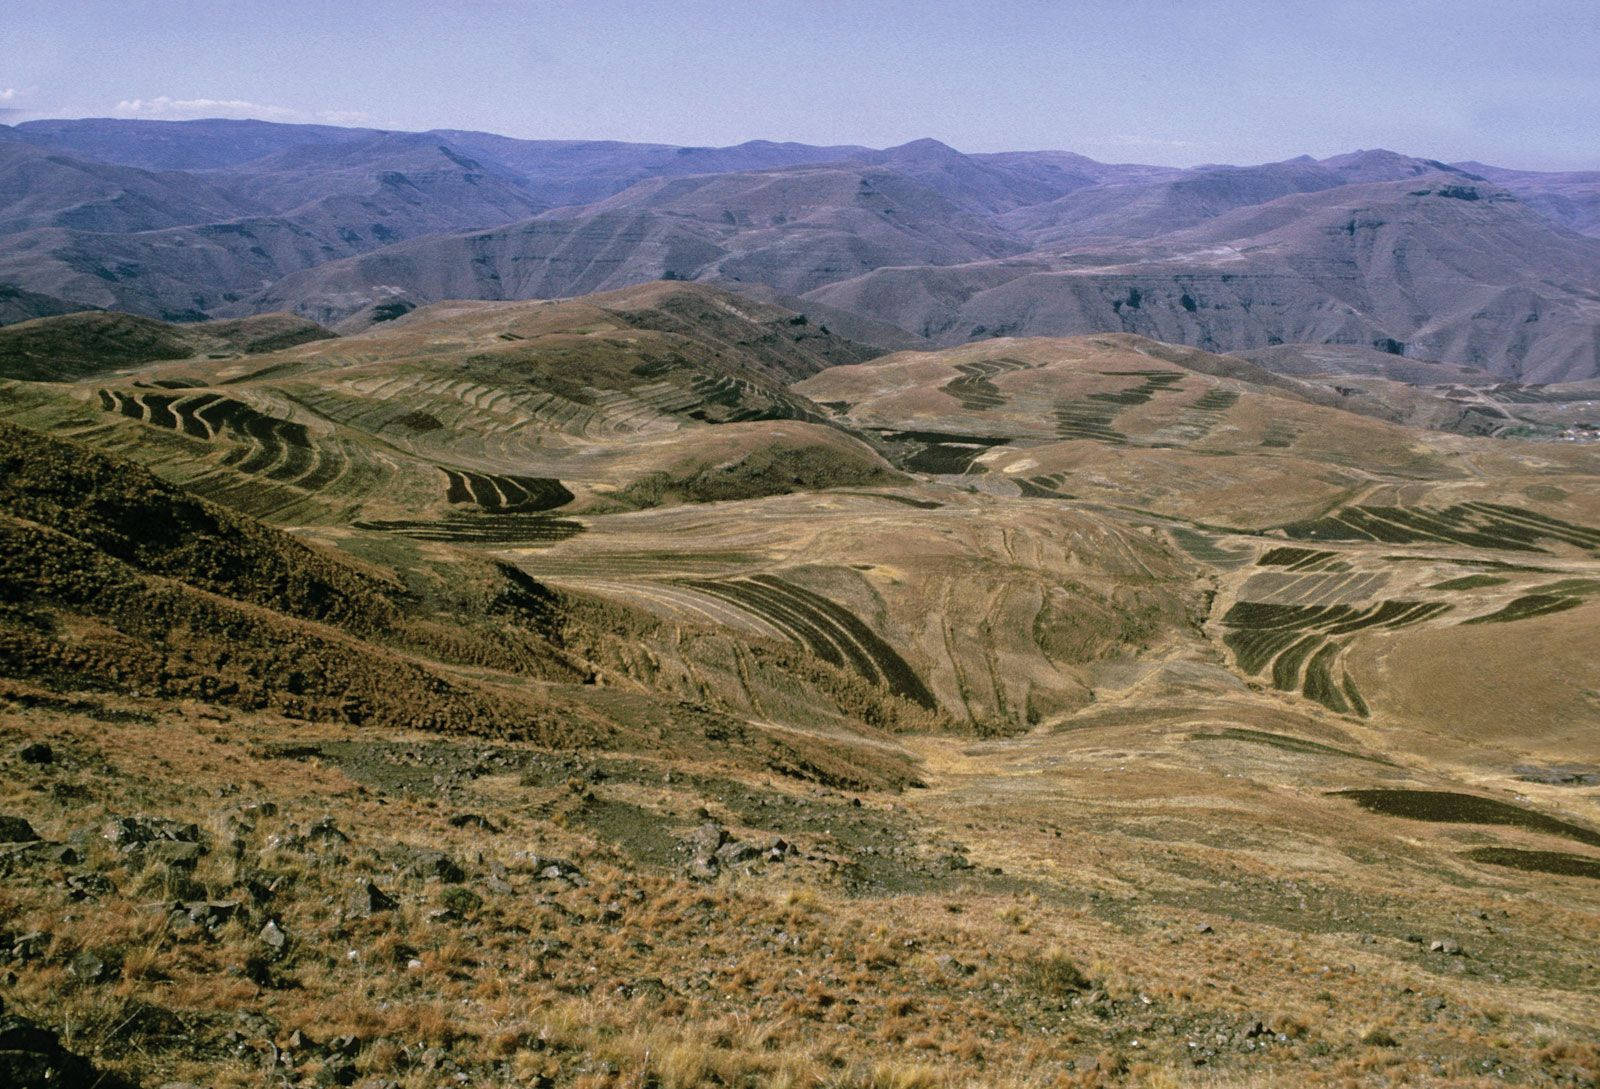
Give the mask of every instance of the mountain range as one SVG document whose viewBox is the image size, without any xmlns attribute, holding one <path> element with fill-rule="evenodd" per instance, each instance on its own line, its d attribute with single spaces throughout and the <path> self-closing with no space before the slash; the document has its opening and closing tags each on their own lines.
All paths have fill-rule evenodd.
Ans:
<svg viewBox="0 0 1600 1089">
<path fill-rule="evenodd" d="M 99 307 L 172 321 L 236 318 L 282 310 L 347 331 L 444 299 L 511 300 L 566 297 L 660 279 L 701 281 L 790 306 L 883 347 L 951 346 L 996 336 L 1128 332 L 1221 352 L 1256 351 L 1284 344 L 1335 343 L 1475 368 L 1527 384 L 1600 376 L 1600 173 L 1540 173 L 1370 151 L 1249 166 L 1168 167 L 1102 163 L 1064 151 L 963 154 L 930 139 L 883 150 L 756 141 L 727 148 L 520 139 L 456 130 L 411 133 L 246 121 L 161 122 L 89 119 L 26 122 L 0 131 L 0 321 Z"/>
</svg>

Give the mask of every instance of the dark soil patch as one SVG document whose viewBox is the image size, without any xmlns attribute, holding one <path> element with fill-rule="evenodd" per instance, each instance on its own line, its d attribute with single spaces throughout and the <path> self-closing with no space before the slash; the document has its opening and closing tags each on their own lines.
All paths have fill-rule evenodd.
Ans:
<svg viewBox="0 0 1600 1089">
<path fill-rule="evenodd" d="M 1191 735 L 1191 740 L 1226 740 L 1247 742 L 1267 745 L 1288 751 L 1310 755 L 1326 755 L 1392 766 L 1390 762 L 1381 758 L 1353 752 L 1306 739 L 1237 727 L 1231 727 L 1215 732 L 1202 732 Z"/>
<path fill-rule="evenodd" d="M 1531 851 L 1500 847 L 1482 847 L 1465 853 L 1464 857 L 1477 862 L 1513 868 L 1531 872 L 1539 872 L 1600 880 L 1600 859 L 1551 851 Z"/>
<path fill-rule="evenodd" d="M 1335 796 L 1350 798 L 1366 809 L 1381 814 L 1442 823 L 1468 823 L 1512 826 L 1572 839 L 1587 845 L 1600 847 L 1600 833 L 1586 828 L 1497 800 L 1449 791 L 1430 791 L 1406 789 L 1362 789 L 1333 792 Z"/>
</svg>

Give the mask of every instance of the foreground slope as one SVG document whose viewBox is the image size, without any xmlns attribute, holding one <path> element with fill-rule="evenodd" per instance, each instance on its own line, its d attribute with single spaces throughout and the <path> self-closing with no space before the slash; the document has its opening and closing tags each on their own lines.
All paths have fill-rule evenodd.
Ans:
<svg viewBox="0 0 1600 1089">
<path fill-rule="evenodd" d="M 1588 1084 L 1600 1073 L 1593 943 L 1600 911 L 1600 768 L 1590 662 L 1600 585 L 1600 468 L 1592 448 L 1468 438 L 1347 412 L 1336 385 L 1277 376 L 1247 361 L 1125 335 L 1005 341 L 878 357 L 782 310 L 696 285 L 662 284 L 558 304 L 440 303 L 347 335 L 259 356 L 155 362 L 74 382 L 6 381 L 0 447 L 2 516 L 0 862 L 9 1062 L 92 1064 L 102 1075 L 244 1087 L 270 1078 L 331 1084 L 862 1086 Z"/>
</svg>

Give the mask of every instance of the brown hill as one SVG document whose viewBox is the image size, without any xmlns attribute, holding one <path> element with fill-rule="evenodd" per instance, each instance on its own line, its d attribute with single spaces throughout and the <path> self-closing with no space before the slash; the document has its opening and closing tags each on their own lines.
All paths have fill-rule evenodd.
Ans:
<svg viewBox="0 0 1600 1089">
<path fill-rule="evenodd" d="M 70 380 L 99 372 L 121 370 L 151 362 L 177 360 L 200 356 L 215 358 L 274 351 L 334 335 L 307 320 L 284 314 L 268 314 L 242 319 L 175 325 L 119 312 L 81 312 L 40 318 L 0 328 L 0 377 L 36 381 Z"/>
</svg>

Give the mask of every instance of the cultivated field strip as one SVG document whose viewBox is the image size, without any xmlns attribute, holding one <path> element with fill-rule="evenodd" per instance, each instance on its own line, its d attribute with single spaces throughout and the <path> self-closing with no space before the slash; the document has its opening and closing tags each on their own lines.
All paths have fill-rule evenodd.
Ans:
<svg viewBox="0 0 1600 1089">
<path fill-rule="evenodd" d="M 465 470 L 442 468 L 448 483 L 446 498 L 449 503 L 475 503 L 481 510 L 498 513 L 544 511 L 564 505 L 574 499 L 573 495 L 556 479 L 481 473 Z"/>
<path fill-rule="evenodd" d="M 1224 549 L 1220 543 L 1221 539 L 1179 526 L 1171 526 L 1168 531 L 1177 545 L 1192 558 L 1209 566 L 1222 570 L 1236 570 L 1248 566 L 1254 554 L 1250 548 Z"/>
<path fill-rule="evenodd" d="M 1584 604 L 1581 597 L 1534 593 L 1518 597 L 1494 612 L 1464 620 L 1462 624 L 1501 623 L 1517 621 L 1564 611 Z"/>
<path fill-rule="evenodd" d="M 1263 554 L 1256 562 L 1257 566 L 1270 567 L 1281 567 L 1291 571 L 1310 571 L 1330 569 L 1345 569 L 1335 566 L 1344 562 L 1338 559 L 1339 554 L 1331 551 L 1305 549 L 1293 547 L 1276 547 Z"/>
<path fill-rule="evenodd" d="M 940 387 L 969 411 L 981 411 L 1002 407 L 1008 400 L 993 383 L 992 379 L 1000 374 L 1033 368 L 1031 364 L 1021 360 L 1006 358 L 998 358 L 956 364 L 956 369 L 961 373 Z"/>
<path fill-rule="evenodd" d="M 1174 431 L 1184 442 L 1195 442 L 1207 436 L 1219 423 L 1227 411 L 1239 400 L 1240 394 L 1236 391 L 1214 387 L 1206 391 L 1182 412 L 1182 422 Z"/>
<path fill-rule="evenodd" d="M 1140 385 L 1126 390 L 1088 394 L 1090 400 L 1110 403 L 1120 406 L 1132 406 L 1146 403 L 1159 393 L 1172 392 L 1171 387 L 1183 380 L 1183 372 L 1146 370 L 1142 371 L 1106 371 L 1098 373 L 1107 376 L 1118 376 L 1139 377 L 1143 379 Z"/>
<path fill-rule="evenodd" d="M 1290 571 L 1265 571 L 1250 575 L 1239 591 L 1241 599 L 1256 602 L 1321 605 L 1350 604 L 1368 601 L 1388 583 L 1390 575 L 1383 571 L 1302 573 Z"/>
<path fill-rule="evenodd" d="M 1351 603 L 1305 604 L 1238 600 L 1225 615 L 1223 642 L 1233 652 L 1237 668 L 1249 677 L 1270 669 L 1273 687 L 1285 691 L 1295 690 L 1338 713 L 1368 714 L 1367 706 L 1352 680 L 1336 666 L 1352 635 L 1365 630 L 1394 629 L 1421 623 L 1452 609 L 1447 602 L 1388 599 L 1361 608 Z"/>
<path fill-rule="evenodd" d="M 612 580 L 588 578 L 552 578 L 540 575 L 552 585 L 611 598 L 642 607 L 659 616 L 686 624 L 718 626 L 777 641 L 792 641 L 790 634 L 743 607 L 731 604 L 725 598 L 694 589 L 683 583 L 653 579 Z"/>
<path fill-rule="evenodd" d="M 902 697 L 933 710 L 937 703 L 925 684 L 898 653 L 862 621 L 832 601 L 776 576 L 762 574 L 728 579 L 682 579 L 682 585 L 722 599 L 753 614 L 829 663 L 848 669 Z"/>
<path fill-rule="evenodd" d="M 530 557 L 522 566 L 531 574 L 539 578 L 568 579 L 623 580 L 657 578 L 672 578 L 677 576 L 708 577 L 740 574 L 759 564 L 769 562 L 766 554 L 743 551 L 707 549 L 702 551 L 673 550 L 608 551 L 596 548 Z"/>
<path fill-rule="evenodd" d="M 1411 508 L 1392 506 L 1348 506 L 1324 518 L 1293 523 L 1282 528 L 1292 539 L 1314 541 L 1378 541 L 1391 544 L 1440 543 L 1463 545 L 1475 548 L 1544 553 L 1543 542 L 1559 542 L 1590 550 L 1600 550 L 1600 531 L 1520 508 L 1473 501 L 1439 509 Z"/>
<path fill-rule="evenodd" d="M 1032 498 L 1059 499 L 1071 498 L 1070 493 L 1063 491 L 1071 475 L 1064 473 L 1055 473 L 1015 479 L 1023 497 Z"/>
<path fill-rule="evenodd" d="M 432 463 L 404 464 L 382 456 L 378 449 L 332 436 L 314 436 L 305 424 L 270 415 L 245 402 L 212 391 L 162 392 L 102 389 L 97 392 L 103 410 L 228 448 L 209 468 L 186 483 L 199 494 L 260 517 L 297 515 L 313 522 L 355 511 L 369 497 L 383 494 L 401 476 Z M 470 504 L 490 515 L 528 514 L 553 509 L 571 501 L 574 496 L 556 479 L 484 472 L 435 466 L 444 476 L 442 495 L 451 504 Z M 427 539 L 538 542 L 570 536 L 569 528 L 516 520 L 486 521 L 473 527 L 455 515 L 443 521 L 369 523 Z M 321 405 L 307 404 L 310 411 L 320 411 Z"/>
<path fill-rule="evenodd" d="M 1119 406 L 1083 401 L 1058 401 L 1053 412 L 1056 437 L 1065 440 L 1092 440 L 1114 445 L 1123 445 L 1127 443 L 1127 436 L 1111 427 L 1110 423 L 1119 410 Z"/>
<path fill-rule="evenodd" d="M 353 523 L 354 528 L 394 533 L 417 540 L 486 545 L 509 545 L 534 548 L 547 547 L 581 533 L 584 527 L 581 522 L 529 513 L 483 513 L 470 515 L 459 514 L 440 519 L 394 520 L 364 520 Z"/>
</svg>

